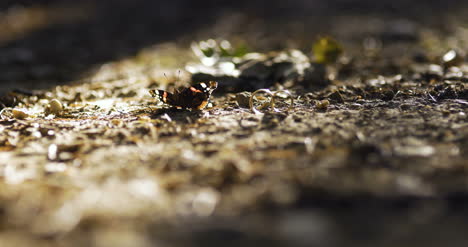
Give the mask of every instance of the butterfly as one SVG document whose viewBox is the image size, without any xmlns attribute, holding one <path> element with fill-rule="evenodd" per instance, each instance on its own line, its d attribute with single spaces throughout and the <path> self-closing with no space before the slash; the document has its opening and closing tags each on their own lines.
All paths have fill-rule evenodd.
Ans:
<svg viewBox="0 0 468 247">
<path fill-rule="evenodd" d="M 207 83 L 202 82 L 181 90 L 176 90 L 172 93 L 162 90 L 150 90 L 149 92 L 151 96 L 157 98 L 164 103 L 173 106 L 183 108 L 193 109 L 200 110 L 206 107 L 209 101 L 211 94 L 217 87 L 218 83 L 214 81 L 211 81 Z"/>
</svg>

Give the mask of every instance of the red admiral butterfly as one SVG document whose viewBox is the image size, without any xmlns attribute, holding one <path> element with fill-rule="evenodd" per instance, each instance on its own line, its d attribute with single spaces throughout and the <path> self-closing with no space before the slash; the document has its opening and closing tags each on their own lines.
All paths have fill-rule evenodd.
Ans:
<svg viewBox="0 0 468 247">
<path fill-rule="evenodd" d="M 166 91 L 160 90 L 150 90 L 149 92 L 151 96 L 157 98 L 164 103 L 174 106 L 183 108 L 187 108 L 200 110 L 206 107 L 209 101 L 211 94 L 217 87 L 218 83 L 214 81 L 211 81 L 207 84 L 203 82 L 181 90 L 175 90 L 173 94 Z"/>
</svg>

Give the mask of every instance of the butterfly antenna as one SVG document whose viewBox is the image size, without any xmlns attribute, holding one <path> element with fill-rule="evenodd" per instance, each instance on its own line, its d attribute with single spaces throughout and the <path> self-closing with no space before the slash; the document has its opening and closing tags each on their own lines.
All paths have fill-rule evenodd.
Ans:
<svg viewBox="0 0 468 247">
<path fill-rule="evenodd" d="M 179 82 L 180 76 L 180 68 L 178 71 L 177 82 Z"/>
<path fill-rule="evenodd" d="M 165 72 L 164 73 L 163 72 L 164 76 L 169 83 L 169 80 Z"/>
</svg>

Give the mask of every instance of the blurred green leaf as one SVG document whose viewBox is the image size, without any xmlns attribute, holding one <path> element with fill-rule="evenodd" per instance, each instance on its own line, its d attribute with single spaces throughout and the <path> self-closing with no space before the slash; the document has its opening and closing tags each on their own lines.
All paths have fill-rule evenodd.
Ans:
<svg viewBox="0 0 468 247">
<path fill-rule="evenodd" d="M 204 56 L 207 57 L 211 57 L 215 54 L 215 50 L 212 48 L 204 48 L 206 49 L 201 49 L 201 52 L 202 50 Z"/>
<path fill-rule="evenodd" d="M 314 43 L 312 48 L 316 63 L 326 64 L 330 64 L 336 62 L 339 57 L 343 52 L 343 49 L 340 43 L 329 37 L 321 37 Z"/>
<path fill-rule="evenodd" d="M 242 43 L 237 46 L 232 54 L 232 57 L 241 57 L 248 53 L 249 50 L 246 44 L 244 43 Z"/>
</svg>

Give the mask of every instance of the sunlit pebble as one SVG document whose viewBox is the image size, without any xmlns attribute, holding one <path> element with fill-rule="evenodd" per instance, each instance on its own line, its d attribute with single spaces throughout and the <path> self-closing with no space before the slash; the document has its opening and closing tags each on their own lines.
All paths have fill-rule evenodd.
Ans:
<svg viewBox="0 0 468 247">
<path fill-rule="evenodd" d="M 57 115 L 59 113 L 63 110 L 63 106 L 61 102 L 59 100 L 55 99 L 53 99 L 49 104 L 49 106 L 50 112 Z"/>
<path fill-rule="evenodd" d="M 89 104 L 98 106 L 103 109 L 108 109 L 112 108 L 115 104 L 115 99 L 100 99 L 102 100 L 97 100 L 93 102 L 89 102 Z M 103 95 L 98 95 L 100 96 L 95 98 L 102 98 L 105 96 Z M 102 93 L 101 91 L 100 93 Z"/>
<path fill-rule="evenodd" d="M 3 176 L 5 180 L 6 183 L 11 184 L 18 184 L 23 182 L 23 181 L 36 176 L 35 171 L 37 170 L 31 169 L 19 169 L 15 166 L 11 165 L 7 165 L 4 169 L 3 172 Z"/>
<path fill-rule="evenodd" d="M 397 147 L 395 150 L 397 153 L 398 154 L 402 156 L 416 156 L 427 157 L 433 155 L 435 152 L 435 148 L 431 146 L 427 145 L 424 145 L 420 146 L 411 146 Z"/>
<path fill-rule="evenodd" d="M 137 179 L 129 182 L 128 186 L 131 193 L 135 196 L 151 198 L 156 198 L 160 192 L 159 187 L 157 183 L 150 179 Z"/>
<path fill-rule="evenodd" d="M 379 86 L 385 85 L 386 83 L 386 81 L 384 77 L 382 76 L 377 77 L 379 78 L 369 80 L 368 83 L 369 85 L 378 87 Z"/>
<path fill-rule="evenodd" d="M 450 67 L 446 73 L 445 77 L 446 76 L 448 78 L 452 77 L 453 78 L 459 77 L 463 77 L 463 73 L 464 74 L 462 70 L 458 67 Z"/>
<path fill-rule="evenodd" d="M 316 108 L 319 109 L 327 109 L 330 104 L 330 102 L 328 100 L 324 99 L 325 100 L 317 101 L 315 104 Z"/>
<path fill-rule="evenodd" d="M 138 116 L 138 120 L 140 120 L 142 122 L 146 122 L 151 121 L 151 118 L 148 116 Z"/>
<path fill-rule="evenodd" d="M 444 53 L 443 60 L 444 62 L 448 62 L 454 59 L 457 55 L 456 51 L 455 50 L 452 50 L 448 51 L 445 55 Z"/>
<path fill-rule="evenodd" d="M 315 139 L 308 137 L 304 139 L 304 144 L 306 148 L 307 153 L 311 154 L 312 153 L 314 152 L 315 148 L 316 145 L 318 140 L 314 138 Z"/>
<path fill-rule="evenodd" d="M 198 136 L 198 132 L 194 129 L 190 129 L 189 128 L 188 133 L 191 135 L 189 136 L 196 137 Z"/>
<path fill-rule="evenodd" d="M 59 156 L 58 154 L 59 159 L 64 160 L 69 160 L 73 158 L 75 156 L 72 153 L 68 152 L 60 152 Z"/>
<path fill-rule="evenodd" d="M 31 136 L 37 138 L 41 138 L 42 136 L 40 132 L 38 131 L 33 131 L 31 134 Z"/>
<path fill-rule="evenodd" d="M 58 172 L 62 172 L 66 170 L 67 166 L 63 163 L 49 163 L 45 165 L 44 170 L 51 173 Z"/>
<path fill-rule="evenodd" d="M 14 118 L 19 119 L 24 119 L 30 116 L 29 115 L 29 114 L 21 110 L 15 109 L 13 109 L 12 112 Z"/>
<path fill-rule="evenodd" d="M 296 58 L 300 58 L 302 62 L 303 61 L 308 61 L 308 59 L 306 55 L 299 50 L 293 49 L 295 50 L 291 50 L 291 56 Z"/>
<path fill-rule="evenodd" d="M 423 182 L 420 178 L 407 175 L 399 175 L 401 176 L 397 176 L 396 183 L 399 189 L 405 193 L 423 195 L 431 195 L 432 193 L 431 188 L 425 184 Z"/>
<path fill-rule="evenodd" d="M 192 208 L 195 213 L 196 214 L 200 216 L 207 216 L 211 215 L 214 211 L 217 204 L 219 200 L 219 195 L 216 191 L 210 190 L 204 190 L 200 192 L 195 196 L 195 197 L 192 204 Z"/>
<path fill-rule="evenodd" d="M 432 74 L 442 75 L 443 73 L 443 68 L 441 66 L 434 64 L 430 64 L 428 68 L 429 72 L 434 73 Z"/>
<path fill-rule="evenodd" d="M 55 144 L 51 144 L 48 149 L 48 158 L 49 160 L 53 160 L 57 159 L 58 150 L 58 146 Z"/>
<path fill-rule="evenodd" d="M 191 150 L 184 150 L 186 151 L 182 151 L 182 155 L 181 155 L 185 160 L 190 161 L 194 161 L 198 160 L 198 158 L 196 154 Z"/>
<path fill-rule="evenodd" d="M 123 123 L 121 120 L 117 119 L 112 119 L 111 122 L 111 124 L 115 126 L 120 127 L 124 124 Z"/>
</svg>

